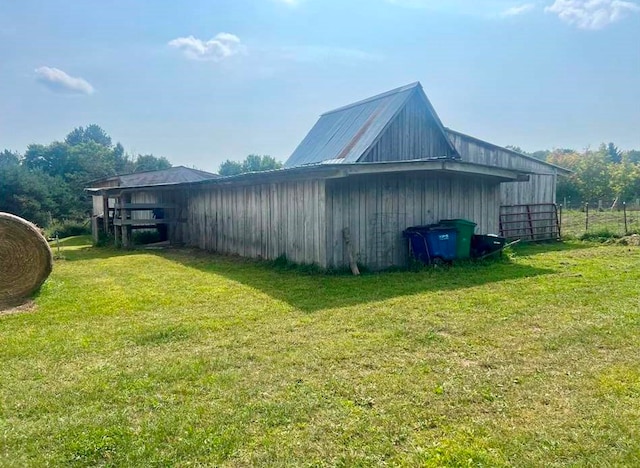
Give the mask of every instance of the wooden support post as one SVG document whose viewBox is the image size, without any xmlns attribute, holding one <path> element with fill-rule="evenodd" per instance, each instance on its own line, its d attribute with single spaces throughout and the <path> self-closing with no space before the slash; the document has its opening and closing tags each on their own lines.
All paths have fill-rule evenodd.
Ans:
<svg viewBox="0 0 640 468">
<path fill-rule="evenodd" d="M 103 203 L 103 228 L 104 232 L 108 234 L 109 232 L 109 199 L 108 195 L 102 195 Z"/>
<path fill-rule="evenodd" d="M 131 246 L 131 226 L 121 226 L 122 238 L 122 247 L 125 248 L 130 248 Z"/>
<path fill-rule="evenodd" d="M 346 249 L 348 253 L 350 269 L 355 276 L 361 275 L 360 274 L 358 267 L 353 254 L 350 236 L 350 231 L 348 227 L 343 229 L 343 236 L 345 244 Z"/>
<path fill-rule="evenodd" d="M 626 202 L 623 202 L 624 223 L 625 236 L 626 234 L 627 236 L 628 232 L 627 215 L 626 206 Z"/>
</svg>

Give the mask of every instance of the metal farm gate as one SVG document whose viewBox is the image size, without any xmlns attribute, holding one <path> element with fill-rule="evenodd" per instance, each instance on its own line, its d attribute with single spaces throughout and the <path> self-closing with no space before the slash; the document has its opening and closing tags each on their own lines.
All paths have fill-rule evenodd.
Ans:
<svg viewBox="0 0 640 468">
<path fill-rule="evenodd" d="M 504 205 L 500 207 L 500 220 L 499 218 L 501 236 L 508 240 L 537 241 L 560 240 L 560 226 L 557 207 L 555 203 L 546 203 L 544 204 L 508 205 Z"/>
</svg>

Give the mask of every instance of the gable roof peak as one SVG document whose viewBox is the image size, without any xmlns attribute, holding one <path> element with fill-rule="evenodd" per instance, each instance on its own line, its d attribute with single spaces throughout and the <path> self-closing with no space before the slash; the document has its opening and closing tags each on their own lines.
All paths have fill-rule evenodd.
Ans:
<svg viewBox="0 0 640 468">
<path fill-rule="evenodd" d="M 396 118 L 411 101 L 419 107 L 411 112 L 424 112 L 432 118 L 448 149 L 448 153 L 454 158 L 459 156 L 454 147 L 446 136 L 440 120 L 418 81 L 331 111 L 321 115 L 320 118 L 284 164 L 285 168 L 314 164 L 323 164 L 354 163 L 359 161 L 382 136 Z M 421 128 L 429 124 L 419 119 L 413 125 Z M 421 130 L 417 129 L 412 129 L 413 134 Z M 419 157 L 431 157 L 426 154 Z"/>
<path fill-rule="evenodd" d="M 334 113 L 339 112 L 384 98 L 407 91 L 417 88 L 422 89 L 422 84 L 418 81 L 396 88 L 374 96 L 334 109 L 321 114 L 321 116 L 325 116 Z"/>
</svg>

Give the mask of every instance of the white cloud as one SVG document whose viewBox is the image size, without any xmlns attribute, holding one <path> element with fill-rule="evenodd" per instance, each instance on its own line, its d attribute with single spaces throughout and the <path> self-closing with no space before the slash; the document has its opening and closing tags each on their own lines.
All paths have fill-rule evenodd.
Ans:
<svg viewBox="0 0 640 468">
<path fill-rule="evenodd" d="M 284 4 L 290 6 L 294 7 L 299 5 L 301 2 L 301 0 L 275 0 L 276 2 Z"/>
<path fill-rule="evenodd" d="M 72 77 L 62 70 L 45 66 L 43 66 L 36 69 L 35 68 L 36 80 L 51 90 L 55 92 L 67 94 L 82 94 L 89 95 L 95 92 L 92 85 L 82 78 L 78 77 Z"/>
<path fill-rule="evenodd" d="M 237 36 L 229 33 L 221 32 L 211 39 L 204 41 L 193 36 L 183 37 L 177 38 L 169 41 L 168 45 L 182 51 L 186 57 L 195 60 L 212 61 L 219 62 L 235 55 L 245 53 L 246 49 Z"/>
<path fill-rule="evenodd" d="M 511 7 L 503 11 L 500 16 L 505 17 L 510 17 L 517 16 L 528 13 L 534 9 L 535 5 L 531 3 L 529 3 L 518 6 Z"/>
<path fill-rule="evenodd" d="M 554 4 L 545 8 L 545 12 L 557 14 L 562 21 L 582 29 L 601 29 L 611 24 L 624 18 L 630 14 L 640 12 L 640 5 L 634 2 L 619 0 L 555 0 Z"/>
</svg>

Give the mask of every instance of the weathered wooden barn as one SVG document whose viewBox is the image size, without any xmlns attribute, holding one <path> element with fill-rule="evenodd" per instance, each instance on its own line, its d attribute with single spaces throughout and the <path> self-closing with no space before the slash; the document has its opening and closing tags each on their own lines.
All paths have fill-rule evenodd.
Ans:
<svg viewBox="0 0 640 468">
<path fill-rule="evenodd" d="M 91 181 L 91 188 L 86 190 L 92 195 L 93 205 L 91 224 L 93 239 L 97 243 L 101 231 L 113 234 L 119 244 L 130 245 L 130 236 L 132 229 L 157 229 L 160 225 L 169 228 L 175 223 L 175 207 L 170 203 L 164 200 L 167 195 L 166 191 L 157 191 L 154 187 L 207 180 L 219 177 L 219 175 L 182 166 L 177 166 L 162 170 L 148 171 L 115 176 Z M 160 212 L 163 216 L 159 217 Z"/>
<path fill-rule="evenodd" d="M 150 193 L 172 210 L 169 238 L 173 242 L 218 252 L 256 258 L 274 259 L 284 255 L 291 261 L 333 269 L 348 265 L 350 257 L 373 270 L 406 264 L 409 253 L 401 232 L 410 226 L 434 223 L 443 218 L 464 218 L 477 223 L 477 233 L 498 233 L 500 228 L 502 199 L 510 193 L 521 193 L 520 188 L 503 189 L 503 185 L 531 184 L 531 176 L 552 174 L 551 165 L 537 171 L 529 158 L 445 129 L 418 82 L 324 114 L 290 157 L 282 170 L 187 182 L 97 188 L 93 194 L 117 200 L 121 207 L 132 203 L 139 193 Z M 128 219 L 119 220 L 115 211 L 114 225 L 127 226 Z M 553 202 L 555 194 L 546 193 L 539 196 Z M 121 211 L 120 216 L 131 217 L 125 211 Z M 121 238 L 127 239 L 126 229 Z M 522 161 L 509 160 L 522 157 Z"/>
<path fill-rule="evenodd" d="M 464 161 L 521 171 L 530 175 L 528 181 L 515 184 L 502 184 L 500 199 L 500 234 L 510 239 L 541 240 L 556 239 L 560 237 L 560 231 L 556 200 L 556 186 L 558 176 L 567 176 L 571 171 L 530 156 L 507 149 L 447 128 L 447 135 Z"/>
</svg>

